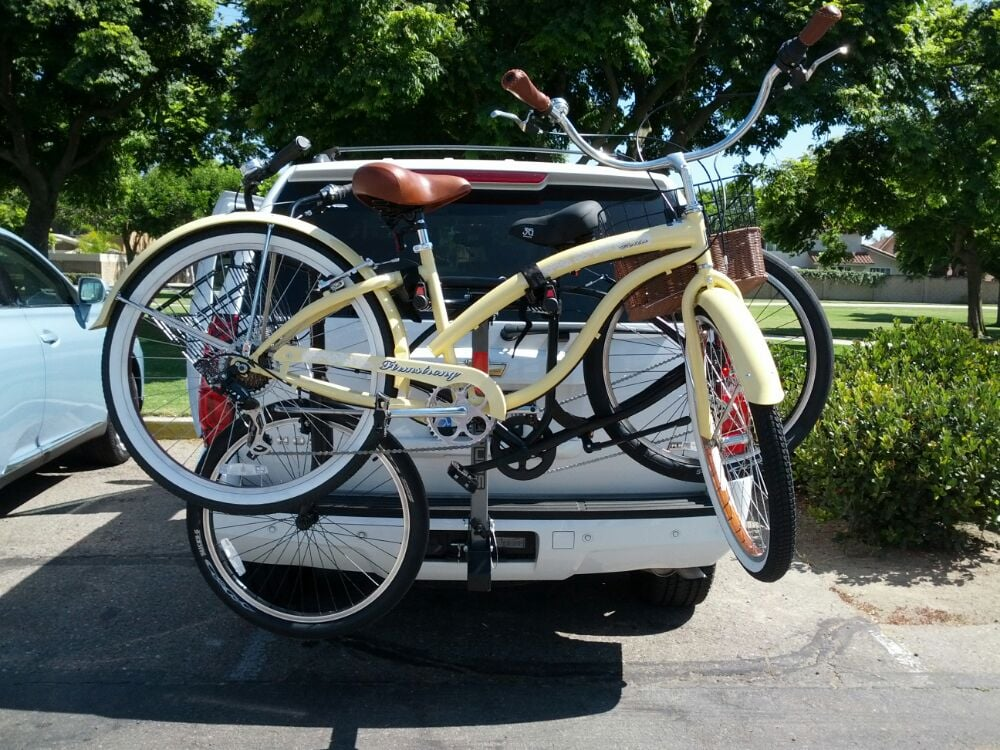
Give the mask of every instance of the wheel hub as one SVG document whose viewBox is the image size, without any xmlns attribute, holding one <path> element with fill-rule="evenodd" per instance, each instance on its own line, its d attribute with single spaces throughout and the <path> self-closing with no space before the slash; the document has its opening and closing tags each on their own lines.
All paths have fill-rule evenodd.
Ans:
<svg viewBox="0 0 1000 750">
<path fill-rule="evenodd" d="M 306 531 L 318 522 L 319 518 L 319 515 L 315 508 L 311 508 L 300 511 L 295 520 L 296 528 L 301 531 Z"/>
</svg>

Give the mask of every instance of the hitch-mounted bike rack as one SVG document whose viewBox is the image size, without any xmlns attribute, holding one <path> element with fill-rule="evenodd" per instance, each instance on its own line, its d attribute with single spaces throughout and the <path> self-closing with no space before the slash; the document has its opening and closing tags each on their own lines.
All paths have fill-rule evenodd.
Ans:
<svg viewBox="0 0 1000 750">
<path fill-rule="evenodd" d="M 474 474 L 475 486 L 470 495 L 470 510 L 468 522 L 467 584 L 469 591 L 490 591 L 492 582 L 491 578 L 494 549 L 493 523 L 489 513 L 488 471 L 481 471 Z M 489 373 L 489 330 L 490 322 L 488 319 L 478 326 L 472 333 L 473 366 Z M 472 465 L 481 463 L 487 459 L 487 441 L 472 446 L 471 452 Z"/>
</svg>

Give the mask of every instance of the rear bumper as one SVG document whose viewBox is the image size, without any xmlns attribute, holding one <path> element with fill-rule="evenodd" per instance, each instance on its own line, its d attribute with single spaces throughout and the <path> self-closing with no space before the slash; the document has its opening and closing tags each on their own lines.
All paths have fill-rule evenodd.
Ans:
<svg viewBox="0 0 1000 750">
<path fill-rule="evenodd" d="M 575 501 L 546 502 L 533 505 L 493 503 L 491 509 L 495 533 L 501 538 L 501 550 L 507 538 L 527 538 L 533 559 L 506 559 L 503 553 L 491 572 L 493 581 L 527 581 L 562 580 L 578 574 L 612 573 L 655 568 L 662 569 L 700 567 L 714 564 L 728 549 L 707 499 L 669 498 L 597 502 Z M 437 549 L 437 559 L 425 561 L 418 576 L 419 581 L 465 581 L 467 574 L 467 564 L 461 544 L 452 544 L 454 558 L 441 559 L 441 550 Z M 461 539 L 466 535 L 468 509 L 455 506 L 431 505 L 431 537 Z"/>
</svg>

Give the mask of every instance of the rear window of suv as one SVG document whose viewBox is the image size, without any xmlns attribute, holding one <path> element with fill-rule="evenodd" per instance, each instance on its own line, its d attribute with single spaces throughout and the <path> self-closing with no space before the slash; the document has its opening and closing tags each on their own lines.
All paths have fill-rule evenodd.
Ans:
<svg viewBox="0 0 1000 750">
<path fill-rule="evenodd" d="M 654 216 L 652 223 L 664 223 L 663 200 L 658 192 L 651 190 L 550 185 L 540 190 L 504 190 L 475 187 L 467 197 L 427 215 L 427 223 L 439 272 L 447 284 L 447 277 L 480 277 L 494 279 L 510 276 L 554 251 L 525 241 L 509 234 L 509 228 L 517 220 L 551 213 L 579 201 L 595 200 L 605 207 L 608 225 L 622 231 L 620 224 L 626 212 L 631 216 L 650 213 Z M 379 262 L 393 258 L 397 251 L 390 231 L 376 212 L 351 197 L 347 209 L 332 209 L 308 219 L 347 244 L 362 256 Z M 288 203 L 318 190 L 322 185 L 318 182 L 289 181 L 276 201 L 287 205 L 274 207 L 276 211 L 288 210 Z M 584 320 L 594 304 L 580 295 L 565 294 L 563 320 Z M 591 281 L 596 277 L 585 272 L 578 279 L 564 279 L 563 288 Z M 611 268 L 594 268 L 596 273 L 611 273 Z"/>
</svg>

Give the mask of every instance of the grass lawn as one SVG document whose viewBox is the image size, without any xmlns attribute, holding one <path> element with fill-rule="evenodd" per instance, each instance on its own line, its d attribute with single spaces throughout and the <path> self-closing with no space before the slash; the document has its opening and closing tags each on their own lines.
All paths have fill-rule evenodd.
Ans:
<svg viewBox="0 0 1000 750">
<path fill-rule="evenodd" d="M 910 325 L 919 317 L 939 318 L 961 324 L 966 323 L 967 311 L 965 305 L 939 305 L 902 303 L 888 304 L 861 302 L 841 302 L 827 301 L 822 303 L 835 341 L 841 344 L 855 340 L 864 339 L 873 329 L 892 325 L 894 320 L 898 320 L 904 325 Z M 789 308 L 780 309 L 776 312 L 765 302 L 750 302 L 751 309 L 759 307 L 768 309 L 768 317 L 759 321 L 766 335 L 780 336 L 784 325 L 788 324 L 793 314 Z M 997 305 L 984 305 L 984 313 L 988 333 L 1000 338 L 1000 329 L 995 325 L 997 318 Z"/>
<path fill-rule="evenodd" d="M 147 323 L 142 323 L 139 337 L 144 357 L 144 413 L 148 415 L 161 416 L 181 416 L 190 414 L 190 404 L 187 391 L 186 370 L 185 362 L 181 357 L 177 346 L 166 341 L 162 331 Z"/>
<path fill-rule="evenodd" d="M 822 302 L 834 338 L 851 340 L 862 339 L 873 329 L 890 325 L 897 319 L 904 325 L 910 325 L 919 317 L 941 319 L 965 325 L 967 318 L 967 308 L 963 305 L 885 304 L 853 302 Z M 989 331 L 995 336 L 1000 335 L 1000 329 L 996 328 L 997 312 L 997 305 L 984 305 L 984 317 Z"/>
</svg>

